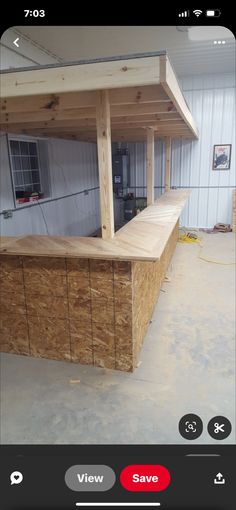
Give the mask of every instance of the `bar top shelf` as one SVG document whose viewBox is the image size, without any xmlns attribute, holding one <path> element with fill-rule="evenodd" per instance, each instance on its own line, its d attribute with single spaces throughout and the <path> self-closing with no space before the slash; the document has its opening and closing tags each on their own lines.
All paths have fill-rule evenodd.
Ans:
<svg viewBox="0 0 236 510">
<path fill-rule="evenodd" d="M 183 190 L 172 190 L 163 194 L 160 198 L 155 201 L 154 205 L 149 206 L 118 231 L 111 240 L 89 237 L 73 237 L 51 236 L 31 235 L 20 237 L 2 237 L 0 241 L 0 254 L 9 255 L 43 256 L 50 257 L 67 257 L 124 260 L 132 260 L 155 261 L 159 260 L 169 238 L 173 230 L 190 193 L 190 190 L 181 189 Z"/>
</svg>

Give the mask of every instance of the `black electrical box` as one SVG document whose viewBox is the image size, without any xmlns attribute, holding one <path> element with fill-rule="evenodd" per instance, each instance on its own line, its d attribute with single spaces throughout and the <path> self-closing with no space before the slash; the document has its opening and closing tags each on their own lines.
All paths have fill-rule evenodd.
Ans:
<svg viewBox="0 0 236 510">
<path fill-rule="evenodd" d="M 113 184 L 113 188 L 115 192 L 122 188 L 128 188 L 130 185 L 130 169 L 129 154 L 114 154 L 112 158 L 112 164 Z"/>
<path fill-rule="evenodd" d="M 130 221 L 135 216 L 136 212 L 136 203 L 135 199 L 129 199 L 124 201 L 124 218 L 126 221 Z"/>
</svg>

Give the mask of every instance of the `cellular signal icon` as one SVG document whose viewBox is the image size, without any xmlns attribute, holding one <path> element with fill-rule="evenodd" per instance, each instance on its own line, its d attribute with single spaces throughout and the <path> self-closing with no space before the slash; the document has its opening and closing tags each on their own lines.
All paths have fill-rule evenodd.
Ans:
<svg viewBox="0 0 236 510">
<path fill-rule="evenodd" d="M 188 17 L 189 15 L 189 11 L 185 11 L 183 12 L 178 14 L 179 17 Z"/>
</svg>

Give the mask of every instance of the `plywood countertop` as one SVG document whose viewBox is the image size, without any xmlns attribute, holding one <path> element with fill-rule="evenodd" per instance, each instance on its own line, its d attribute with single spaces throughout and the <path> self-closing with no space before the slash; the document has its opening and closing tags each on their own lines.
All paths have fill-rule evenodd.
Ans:
<svg viewBox="0 0 236 510">
<path fill-rule="evenodd" d="M 57 257 L 93 258 L 102 259 L 135 260 L 154 261 L 159 260 L 169 238 L 180 216 L 182 210 L 190 194 L 190 190 L 172 190 L 165 193 L 152 205 L 148 207 L 118 231 L 116 233 L 113 239 L 106 241 L 99 238 L 83 237 L 43 236 L 38 235 L 34 235 L 19 237 L 2 237 L 0 241 L 0 254 Z"/>
</svg>

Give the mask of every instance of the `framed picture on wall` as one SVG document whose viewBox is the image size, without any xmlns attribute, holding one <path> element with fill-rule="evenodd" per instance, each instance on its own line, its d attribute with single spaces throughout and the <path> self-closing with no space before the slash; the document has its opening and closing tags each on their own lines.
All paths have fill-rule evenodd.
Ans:
<svg viewBox="0 0 236 510">
<path fill-rule="evenodd" d="M 214 145 L 213 156 L 213 170 L 226 170 L 230 169 L 231 157 L 231 144 L 227 144 L 223 145 Z"/>
</svg>

